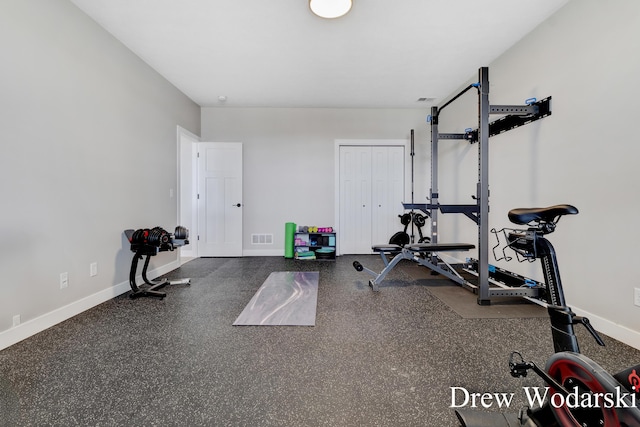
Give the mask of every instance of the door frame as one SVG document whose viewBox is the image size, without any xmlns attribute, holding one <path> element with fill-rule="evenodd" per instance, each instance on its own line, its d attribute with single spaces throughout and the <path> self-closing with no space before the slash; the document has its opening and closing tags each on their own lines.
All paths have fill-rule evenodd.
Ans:
<svg viewBox="0 0 640 427">
<path fill-rule="evenodd" d="M 200 137 L 185 129 L 178 125 L 177 130 L 177 214 L 177 225 L 187 226 L 189 230 L 191 239 L 191 243 L 185 247 L 180 247 L 178 258 L 180 265 L 192 258 L 198 258 L 197 244 L 191 236 L 197 236 L 198 231 L 197 214 L 197 202 L 194 195 L 196 191 L 197 185 L 196 154 L 195 149 L 200 141 Z M 186 195 L 183 186 L 190 188 Z"/>
<path fill-rule="evenodd" d="M 410 138 L 405 139 L 338 139 L 334 140 L 334 219 L 335 227 L 337 232 L 336 237 L 336 255 L 342 255 L 341 246 L 340 201 L 340 146 L 404 146 L 405 160 L 404 166 L 405 176 L 404 194 L 405 200 L 410 201 L 410 183 L 411 177 L 410 156 L 406 156 L 410 151 Z"/>
</svg>

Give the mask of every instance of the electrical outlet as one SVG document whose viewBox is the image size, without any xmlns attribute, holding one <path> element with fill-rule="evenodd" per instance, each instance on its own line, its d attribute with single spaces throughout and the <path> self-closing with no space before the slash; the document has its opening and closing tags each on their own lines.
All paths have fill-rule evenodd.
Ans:
<svg viewBox="0 0 640 427">
<path fill-rule="evenodd" d="M 98 266 L 97 262 L 94 262 L 90 264 L 90 277 L 96 276 L 98 273 Z"/>
<path fill-rule="evenodd" d="M 60 289 L 63 289 L 68 287 L 68 272 L 65 272 L 60 274 Z"/>
<path fill-rule="evenodd" d="M 21 321 L 21 316 L 18 314 L 13 316 L 13 327 L 16 327 L 20 325 Z"/>
<path fill-rule="evenodd" d="M 640 288 L 634 288 L 634 303 L 636 306 L 640 306 Z"/>
</svg>

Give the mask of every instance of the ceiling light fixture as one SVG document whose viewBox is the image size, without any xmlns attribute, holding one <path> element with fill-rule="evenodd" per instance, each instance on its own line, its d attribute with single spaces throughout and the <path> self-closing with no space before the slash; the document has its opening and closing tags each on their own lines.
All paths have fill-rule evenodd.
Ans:
<svg viewBox="0 0 640 427">
<path fill-rule="evenodd" d="M 337 18 L 342 16 L 349 12 L 352 6 L 352 0 L 309 0 L 309 6 L 312 12 L 318 16 L 324 18 Z"/>
</svg>

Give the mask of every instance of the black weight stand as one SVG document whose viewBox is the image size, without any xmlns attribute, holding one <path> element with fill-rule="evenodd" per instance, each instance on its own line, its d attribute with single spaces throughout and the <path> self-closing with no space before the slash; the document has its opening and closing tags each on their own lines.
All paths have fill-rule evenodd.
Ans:
<svg viewBox="0 0 640 427">
<path fill-rule="evenodd" d="M 190 242 L 186 239 L 176 239 L 172 234 L 167 242 L 156 245 L 145 243 L 134 243 L 132 236 L 136 230 L 125 230 L 125 235 L 131 243 L 131 250 L 134 254 L 132 261 L 129 280 L 132 292 L 129 296 L 133 299 L 141 297 L 156 297 L 162 299 L 166 297 L 166 293 L 158 290 L 168 285 L 191 285 L 189 278 L 171 281 L 165 278 L 158 281 L 149 280 L 147 276 L 147 271 L 151 256 L 156 256 L 159 252 L 168 251 L 173 251 L 176 247 L 183 246 Z M 136 282 L 136 276 L 138 265 L 138 261 L 144 257 L 146 257 L 142 270 L 142 278 L 144 283 L 138 286 Z"/>
</svg>

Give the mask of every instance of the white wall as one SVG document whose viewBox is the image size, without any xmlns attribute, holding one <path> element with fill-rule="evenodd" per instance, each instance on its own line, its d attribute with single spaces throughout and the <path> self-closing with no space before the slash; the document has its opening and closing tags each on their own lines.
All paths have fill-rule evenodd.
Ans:
<svg viewBox="0 0 640 427">
<path fill-rule="evenodd" d="M 186 97 L 74 6 L 65 0 L 5 0 L 0 3 L 0 51 L 3 57 L 0 72 L 0 194 L 2 198 L 0 261 L 2 284 L 0 288 L 0 349 L 127 289 L 131 255 L 123 229 L 159 226 L 171 229 L 177 224 L 177 197 L 170 197 L 170 188 L 177 192 L 177 125 L 199 134 L 199 107 Z M 176 264 L 176 253 L 155 256 L 152 268 L 159 269 Z M 59 274 L 69 272 L 69 288 L 59 289 Z M 98 276 L 89 277 L 90 262 L 98 262 Z M 19 314 L 22 324 L 14 329 L 12 320 Z"/>
<path fill-rule="evenodd" d="M 219 142 L 242 142 L 244 146 L 244 191 L 243 246 L 245 255 L 258 254 L 284 255 L 284 229 L 286 221 L 304 225 L 335 226 L 334 148 L 336 139 L 410 139 L 410 130 L 415 128 L 416 156 L 416 200 L 424 201 L 429 187 L 425 179 L 428 168 L 429 131 L 426 125 L 427 109 L 386 110 L 382 109 L 319 109 L 257 108 L 202 108 L 202 141 Z M 274 246 L 251 245 L 251 236 L 255 233 L 274 233 Z"/>
<path fill-rule="evenodd" d="M 634 287 L 640 288 L 640 278 L 636 266 L 637 243 L 640 233 L 636 227 L 636 216 L 640 209 L 640 194 L 637 189 L 640 152 L 635 130 L 640 111 L 637 83 L 640 69 L 640 1 L 616 0 L 604 3 L 593 0 L 571 2 L 503 55 L 489 65 L 491 104 L 523 104 L 526 98 L 552 96 L 552 116 L 490 139 L 490 227 L 500 228 L 510 226 L 506 214 L 510 208 L 570 203 L 580 210 L 579 216 L 564 218 L 551 238 L 556 247 L 568 303 L 579 313 L 588 315 L 598 329 L 640 349 L 640 308 L 633 304 Z M 459 142 L 441 144 L 441 186 L 441 202 L 468 203 L 477 183 L 477 146 Z M 440 132 L 456 132 L 468 127 L 477 127 L 477 96 L 471 92 L 443 111 Z M 458 234 L 460 239 L 474 241 L 476 231 L 473 223 L 466 219 L 441 216 L 441 234 Z M 541 279 L 538 265 L 531 266 L 500 262 L 502 267 Z M 470 81 L 478 81 L 477 70 L 470 70 Z"/>
</svg>

